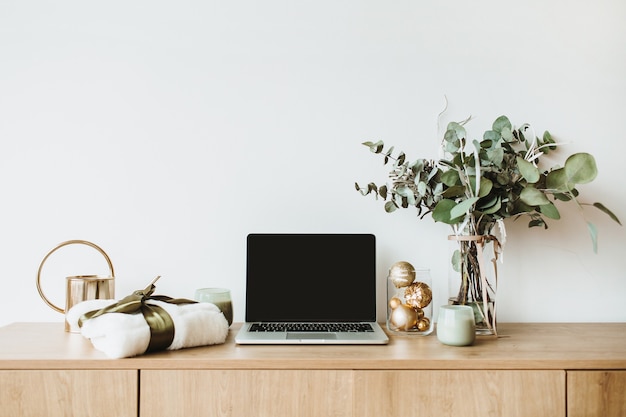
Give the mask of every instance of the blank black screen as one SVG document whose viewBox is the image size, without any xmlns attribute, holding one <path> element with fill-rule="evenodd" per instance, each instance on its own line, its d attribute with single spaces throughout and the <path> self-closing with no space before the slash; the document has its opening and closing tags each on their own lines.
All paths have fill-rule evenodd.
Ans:
<svg viewBox="0 0 626 417">
<path fill-rule="evenodd" d="M 249 234 L 247 240 L 246 321 L 374 321 L 376 317 L 376 258 L 375 237 L 370 234 Z"/>
</svg>

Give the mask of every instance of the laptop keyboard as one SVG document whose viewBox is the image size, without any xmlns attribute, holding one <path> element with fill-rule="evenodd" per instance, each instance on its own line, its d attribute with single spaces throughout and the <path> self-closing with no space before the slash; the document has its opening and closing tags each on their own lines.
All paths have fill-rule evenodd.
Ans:
<svg viewBox="0 0 626 417">
<path fill-rule="evenodd" d="M 253 323 L 248 331 L 253 332 L 372 332 L 374 331 L 371 325 L 367 323 L 355 323 L 351 322 L 345 323 L 287 323 L 265 322 Z"/>
</svg>

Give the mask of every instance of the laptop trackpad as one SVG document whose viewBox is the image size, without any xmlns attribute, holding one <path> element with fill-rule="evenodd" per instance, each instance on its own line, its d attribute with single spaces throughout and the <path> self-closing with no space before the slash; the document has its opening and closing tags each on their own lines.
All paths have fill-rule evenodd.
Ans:
<svg viewBox="0 0 626 417">
<path fill-rule="evenodd" d="M 287 339 L 311 340 L 335 339 L 336 339 L 336 334 L 332 333 L 324 332 L 287 332 Z"/>
</svg>

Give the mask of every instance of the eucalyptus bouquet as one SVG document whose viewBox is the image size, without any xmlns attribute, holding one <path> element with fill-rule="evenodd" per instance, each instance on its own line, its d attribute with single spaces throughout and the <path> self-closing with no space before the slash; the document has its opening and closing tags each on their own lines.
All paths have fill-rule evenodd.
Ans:
<svg viewBox="0 0 626 417">
<path fill-rule="evenodd" d="M 355 183 L 356 189 L 364 195 L 372 194 L 385 200 L 384 208 L 389 213 L 401 208 L 415 208 L 420 219 L 430 213 L 434 221 L 451 225 L 454 236 L 483 236 L 486 242 L 498 242 L 492 232 L 496 224 L 504 231 L 504 219 L 526 217 L 530 220 L 527 226 L 549 228 L 546 219 L 559 220 L 560 214 L 555 202 L 573 202 L 582 210 L 584 206 L 592 206 L 604 212 L 620 225 L 619 219 L 606 207 L 598 202 L 591 204 L 579 202 L 577 185 L 592 182 L 598 173 L 594 157 L 587 153 L 577 153 L 568 157 L 563 165 L 545 169 L 540 167 L 540 158 L 559 147 L 547 130 L 540 139 L 529 126 L 525 124 L 518 128 L 514 127 L 506 116 L 500 116 L 494 122 L 491 129 L 484 132 L 482 140 L 469 140 L 464 126 L 469 120 L 449 123 L 442 140 L 442 158 L 437 160 L 421 159 L 409 161 L 404 152 L 394 153 L 394 147 L 386 149 L 382 141 L 362 143 L 373 152 L 382 156 L 385 165 L 391 164 L 392 169 L 389 175 L 391 183 L 379 186 L 372 182 L 363 187 Z M 459 304 L 468 304 L 471 300 L 485 305 L 479 310 L 480 316 L 495 330 L 495 305 L 489 305 L 494 290 L 485 278 L 485 271 L 480 271 L 482 238 L 465 240 L 459 239 L 460 249 L 453 254 L 453 266 L 461 275 L 461 284 L 457 295 L 452 301 Z M 594 250 L 597 251 L 597 228 L 593 223 L 587 222 Z"/>
<path fill-rule="evenodd" d="M 549 132 L 545 131 L 542 138 L 535 137 L 527 123 L 516 129 L 505 115 L 494 120 L 491 130 L 484 132 L 482 140 L 469 141 L 464 126 L 469 120 L 449 123 L 442 141 L 443 158 L 438 160 L 418 159 L 410 162 L 402 151 L 393 156 L 394 147 L 385 150 L 383 141 L 362 143 L 373 152 L 383 156 L 385 165 L 392 161 L 391 184 L 377 186 L 374 182 L 362 187 L 355 183 L 355 188 L 364 195 L 372 193 L 386 201 L 384 207 L 388 213 L 401 208 L 415 207 L 420 218 L 431 212 L 433 220 L 451 225 L 455 233 L 466 232 L 477 235 L 489 235 L 498 221 L 511 217 L 528 216 L 530 227 L 542 226 L 548 228 L 545 218 L 557 220 L 561 218 L 555 201 L 573 202 L 581 208 L 586 205 L 591 205 L 602 211 L 621 224 L 618 218 L 601 203 L 581 203 L 578 199 L 579 193 L 575 186 L 593 181 L 598 173 L 594 157 L 587 153 L 577 153 L 569 156 L 562 167 L 553 167 L 542 171 L 539 166 L 539 158 L 558 147 Z M 587 222 L 595 250 L 597 250 L 597 229 L 591 222 Z"/>
</svg>

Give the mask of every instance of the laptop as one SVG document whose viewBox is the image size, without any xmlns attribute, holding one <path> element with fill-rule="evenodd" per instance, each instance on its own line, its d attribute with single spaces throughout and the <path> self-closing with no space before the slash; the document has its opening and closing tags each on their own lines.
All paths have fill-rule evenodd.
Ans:
<svg viewBox="0 0 626 417">
<path fill-rule="evenodd" d="M 239 344 L 386 344 L 390 340 L 376 320 L 376 249 L 375 236 L 371 234 L 249 234 L 247 238 L 247 260 L 246 283 L 245 320 L 234 341 Z"/>
</svg>

